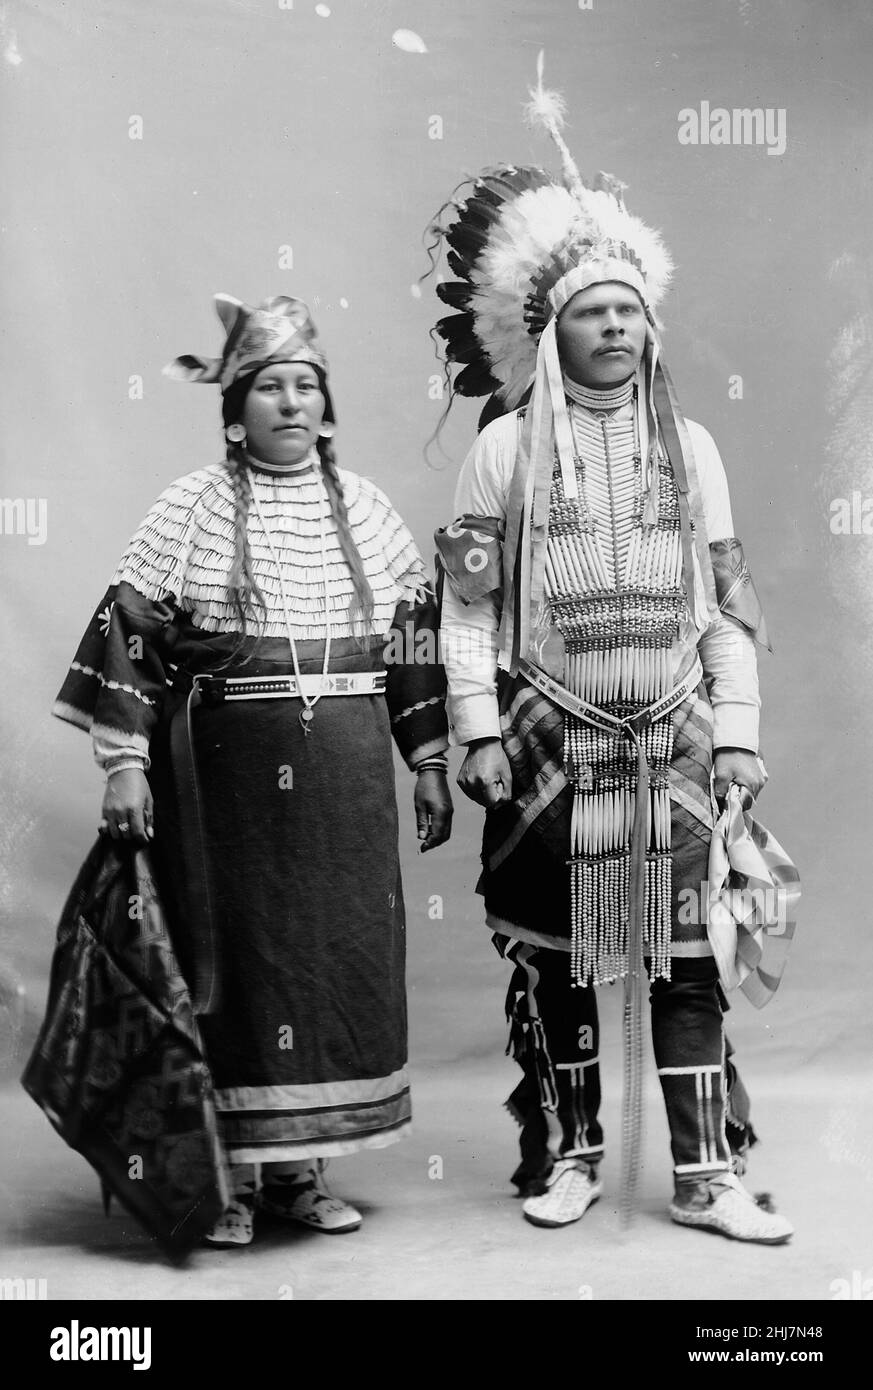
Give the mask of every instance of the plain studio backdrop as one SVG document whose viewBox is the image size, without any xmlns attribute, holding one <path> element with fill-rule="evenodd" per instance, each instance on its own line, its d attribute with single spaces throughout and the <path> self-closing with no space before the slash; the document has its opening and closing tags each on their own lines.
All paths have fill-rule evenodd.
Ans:
<svg viewBox="0 0 873 1390">
<path fill-rule="evenodd" d="M 69 1256 L 53 1292 L 105 1294 L 110 1282 L 88 1243 L 103 1229 L 90 1174 L 59 1142 L 15 1083 L 42 1012 L 54 931 L 63 898 L 96 832 L 102 784 L 84 735 L 49 718 L 49 708 L 87 621 L 144 510 L 172 479 L 223 456 L 217 389 L 168 382 L 160 368 L 179 352 L 218 353 L 221 338 L 211 296 L 221 290 L 250 302 L 284 292 L 309 302 L 330 358 L 340 463 L 383 486 L 430 560 L 433 529 L 451 519 L 453 490 L 480 406 L 458 400 L 429 467 L 422 450 L 443 409 L 429 329 L 439 313 L 421 233 L 461 178 L 500 161 L 557 165 L 549 140 L 524 128 L 521 108 L 543 47 L 547 82 L 567 96 L 569 144 L 585 176 L 605 168 L 629 184 L 628 206 L 662 231 L 678 267 L 664 310 L 665 350 L 685 413 L 712 431 L 727 467 L 735 519 L 767 616 L 776 653 L 761 653 L 762 747 L 770 775 L 758 812 L 800 867 L 804 888 L 797 938 L 780 994 L 760 1015 L 740 998 L 728 1018 L 763 1133 L 762 1172 L 799 1228 L 777 1296 L 827 1297 L 830 1280 L 867 1270 L 873 1128 L 864 1104 L 866 979 L 870 964 L 871 742 L 868 711 L 873 655 L 873 564 L 865 522 L 873 501 L 873 318 L 871 314 L 871 14 L 864 0 L 530 0 L 408 0 L 149 0 L 12 0 L 1 8 L 3 499 L 30 501 L 34 535 L 23 534 L 15 506 L 3 509 L 0 951 L 7 1140 L 0 1198 L 20 1252 L 41 1244 L 43 1259 L 1 1273 L 45 1273 L 49 1238 L 36 1215 L 55 1185 L 74 1195 L 56 1205 L 52 1240 Z M 489 943 L 475 886 L 481 813 L 459 795 L 452 844 L 425 858 L 416 857 L 409 773 L 397 768 L 408 921 L 412 1070 L 420 1139 L 344 1166 L 345 1190 L 394 1172 L 384 1208 L 411 1182 L 420 1201 L 446 1200 L 467 1201 L 478 1180 L 514 1240 L 529 1237 L 507 1195 L 515 1128 L 499 1108 L 517 1075 L 503 1055 L 505 971 Z M 783 122 L 785 145 L 683 143 L 679 131 L 707 108 L 758 109 Z M 646 1177 L 652 1241 L 676 1237 L 696 1260 L 705 1239 L 663 1225 L 670 1166 L 653 1071 L 649 1079 L 653 1132 Z M 697 1291 L 710 1298 L 764 1290 L 758 1253 L 722 1244 Z M 561 1281 L 520 1283 L 498 1248 L 489 1277 L 469 1282 L 472 1295 L 576 1297 Z M 377 1279 L 350 1296 L 460 1296 L 472 1264 L 461 1233 L 453 1286 Z M 608 1282 L 619 1248 L 613 1226 L 600 1226 L 606 1296 L 680 1296 L 685 1285 Z M 616 990 L 605 995 L 607 1116 L 614 1137 L 619 1088 Z M 199 1297 L 221 1263 L 213 1262 L 183 1296 Z M 443 1182 L 424 1181 L 433 1154 L 446 1156 Z M 128 1223 L 111 1249 L 144 1246 Z"/>
</svg>

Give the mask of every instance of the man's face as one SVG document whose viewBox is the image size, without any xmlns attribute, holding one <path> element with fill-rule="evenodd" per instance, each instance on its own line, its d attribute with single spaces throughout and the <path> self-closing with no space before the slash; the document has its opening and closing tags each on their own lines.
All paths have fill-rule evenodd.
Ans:
<svg viewBox="0 0 873 1390">
<path fill-rule="evenodd" d="M 565 374 L 580 385 L 595 389 L 606 389 L 618 386 L 633 376 L 640 362 L 646 342 L 646 318 L 641 300 L 632 288 L 616 281 L 590 286 L 574 295 L 561 311 L 557 322 L 556 339 L 560 361 Z"/>
</svg>

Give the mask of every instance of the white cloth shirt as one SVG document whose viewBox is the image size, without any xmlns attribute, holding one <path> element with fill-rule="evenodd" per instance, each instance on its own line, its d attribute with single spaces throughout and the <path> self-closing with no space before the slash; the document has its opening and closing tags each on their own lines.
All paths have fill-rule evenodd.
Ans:
<svg viewBox="0 0 873 1390">
<path fill-rule="evenodd" d="M 455 743 L 466 744 L 482 738 L 501 737 L 496 682 L 498 663 L 498 633 L 501 615 L 499 595 L 493 594 L 466 605 L 460 600 L 447 577 L 442 594 L 441 649 L 448 680 L 450 725 Z M 751 635 L 735 621 L 722 615 L 701 630 L 688 615 L 681 625 L 672 651 L 675 680 L 682 679 L 693 661 L 695 649 L 699 652 L 714 719 L 714 747 L 739 747 L 757 753 L 760 703 L 755 648 Z M 518 444 L 517 414 L 513 412 L 492 422 L 480 433 L 461 470 L 454 501 L 454 515 L 489 516 L 504 521 Z M 707 538 L 709 543 L 734 536 L 727 479 L 717 447 L 709 433 L 696 422 L 686 421 L 697 467 Z"/>
</svg>

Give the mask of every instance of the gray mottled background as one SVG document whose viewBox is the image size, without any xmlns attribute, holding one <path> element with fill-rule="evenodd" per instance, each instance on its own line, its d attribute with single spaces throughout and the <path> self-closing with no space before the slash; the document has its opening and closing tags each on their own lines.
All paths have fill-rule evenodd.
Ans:
<svg viewBox="0 0 873 1390">
<path fill-rule="evenodd" d="M 867 697 L 873 666 L 870 535 L 832 532 L 833 499 L 873 497 L 873 318 L 871 314 L 871 9 L 860 0 L 595 0 L 588 10 L 571 1 L 335 0 L 328 6 L 276 0 L 19 0 L 1 5 L 3 497 L 47 500 L 46 544 L 1 534 L 3 667 L 0 737 L 0 950 L 6 1071 L 14 1078 L 41 1012 L 55 925 L 63 897 L 94 835 L 102 787 L 85 738 L 47 715 L 79 636 L 143 510 L 172 478 L 222 457 L 217 391 L 166 381 L 160 367 L 179 352 L 217 353 L 221 339 L 210 296 L 220 290 L 248 300 L 289 292 L 310 302 L 330 356 L 341 462 L 383 486 L 430 556 L 432 528 L 450 518 L 456 472 L 474 432 L 477 406 L 458 402 L 442 439 L 448 458 L 428 468 L 421 452 L 443 406 L 428 389 L 436 366 L 427 332 L 437 313 L 421 232 L 462 175 L 502 160 L 555 164 L 548 140 L 524 128 L 520 110 L 542 46 L 548 79 L 569 101 L 568 140 L 584 174 L 605 168 L 629 183 L 629 207 L 662 230 L 677 262 L 676 286 L 663 307 L 667 354 L 685 411 L 713 431 L 728 469 L 735 518 L 769 619 L 776 655 L 762 655 L 763 749 L 771 776 L 759 812 L 799 865 L 805 884 L 798 937 L 781 994 L 762 1015 L 740 1000 L 729 1018 L 779 1171 L 780 1195 L 800 1206 L 819 1253 L 788 1290 L 827 1298 L 829 1279 L 866 1266 L 870 1246 L 852 1244 L 859 1202 L 870 1215 L 873 1127 L 862 1096 L 870 951 L 871 743 Z M 413 1062 L 426 1145 L 464 1145 L 462 1069 L 494 1112 L 475 1160 L 501 1195 L 512 1159 L 512 1124 L 498 1112 L 514 1072 L 502 1056 L 504 978 L 474 899 L 480 811 L 463 804 L 449 848 L 418 860 L 410 816 L 403 827 Z M 706 100 L 713 106 L 784 108 L 787 149 L 680 145 L 678 112 Z M 21 1223 L 19 1185 L 59 1144 L 13 1086 L 4 1097 L 27 1131 L 8 1159 L 5 1202 L 25 1249 L 45 1235 Z M 81 1162 L 63 1155 L 81 1188 L 82 1247 L 68 1265 L 73 1290 L 96 1211 Z M 820 1196 L 855 1184 L 840 1246 Z M 576 1296 L 558 1283 L 509 1293 L 499 1258 L 491 1281 L 497 1296 Z M 653 1157 L 652 1211 L 663 1205 L 669 1171 L 662 1134 Z M 17 1055 L 8 1001 L 19 980 L 26 990 Z M 606 1049 L 611 1103 L 618 1098 L 616 1027 Z M 415 31 L 428 51 L 412 53 L 391 40 L 398 28 Z M 733 1274 L 722 1273 L 704 1296 L 738 1296 Z M 352 1297 L 403 1297 L 391 1280 Z M 401 809 L 411 810 L 411 777 L 399 769 Z M 444 920 L 428 921 L 430 895 L 444 896 Z M 461 1295 L 431 1288 L 424 1273 L 417 1297 Z M 280 247 L 292 246 L 293 269 L 280 269 Z M 729 378 L 739 375 L 744 396 L 730 400 Z M 142 377 L 142 400 L 129 397 L 132 376 Z M 602 1296 L 628 1296 L 620 1278 Z M 631 1296 L 660 1296 L 644 1283 Z"/>
</svg>

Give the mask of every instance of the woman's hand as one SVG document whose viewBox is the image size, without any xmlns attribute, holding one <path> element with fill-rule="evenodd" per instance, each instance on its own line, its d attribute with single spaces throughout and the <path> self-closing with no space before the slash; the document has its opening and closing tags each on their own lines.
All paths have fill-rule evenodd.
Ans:
<svg viewBox="0 0 873 1390">
<path fill-rule="evenodd" d="M 138 769 L 119 770 L 108 778 L 102 806 L 102 813 L 106 833 L 116 840 L 123 840 L 142 845 L 153 838 L 153 797 L 144 772 Z"/>
<path fill-rule="evenodd" d="M 511 800 L 512 775 L 509 762 L 499 738 L 475 740 L 469 747 L 457 780 L 462 791 L 471 799 L 489 810 Z"/>
<path fill-rule="evenodd" d="M 445 773 L 432 769 L 426 769 L 417 775 L 414 796 L 414 803 L 420 848 L 423 853 L 440 845 L 450 839 L 453 805 Z"/>
<path fill-rule="evenodd" d="M 731 783 L 736 783 L 741 789 L 741 800 L 743 809 L 747 809 L 757 798 L 767 779 L 761 763 L 757 756 L 746 750 L 740 749 L 722 749 L 715 753 L 713 764 L 713 791 L 718 804 L 723 805 Z"/>
</svg>

